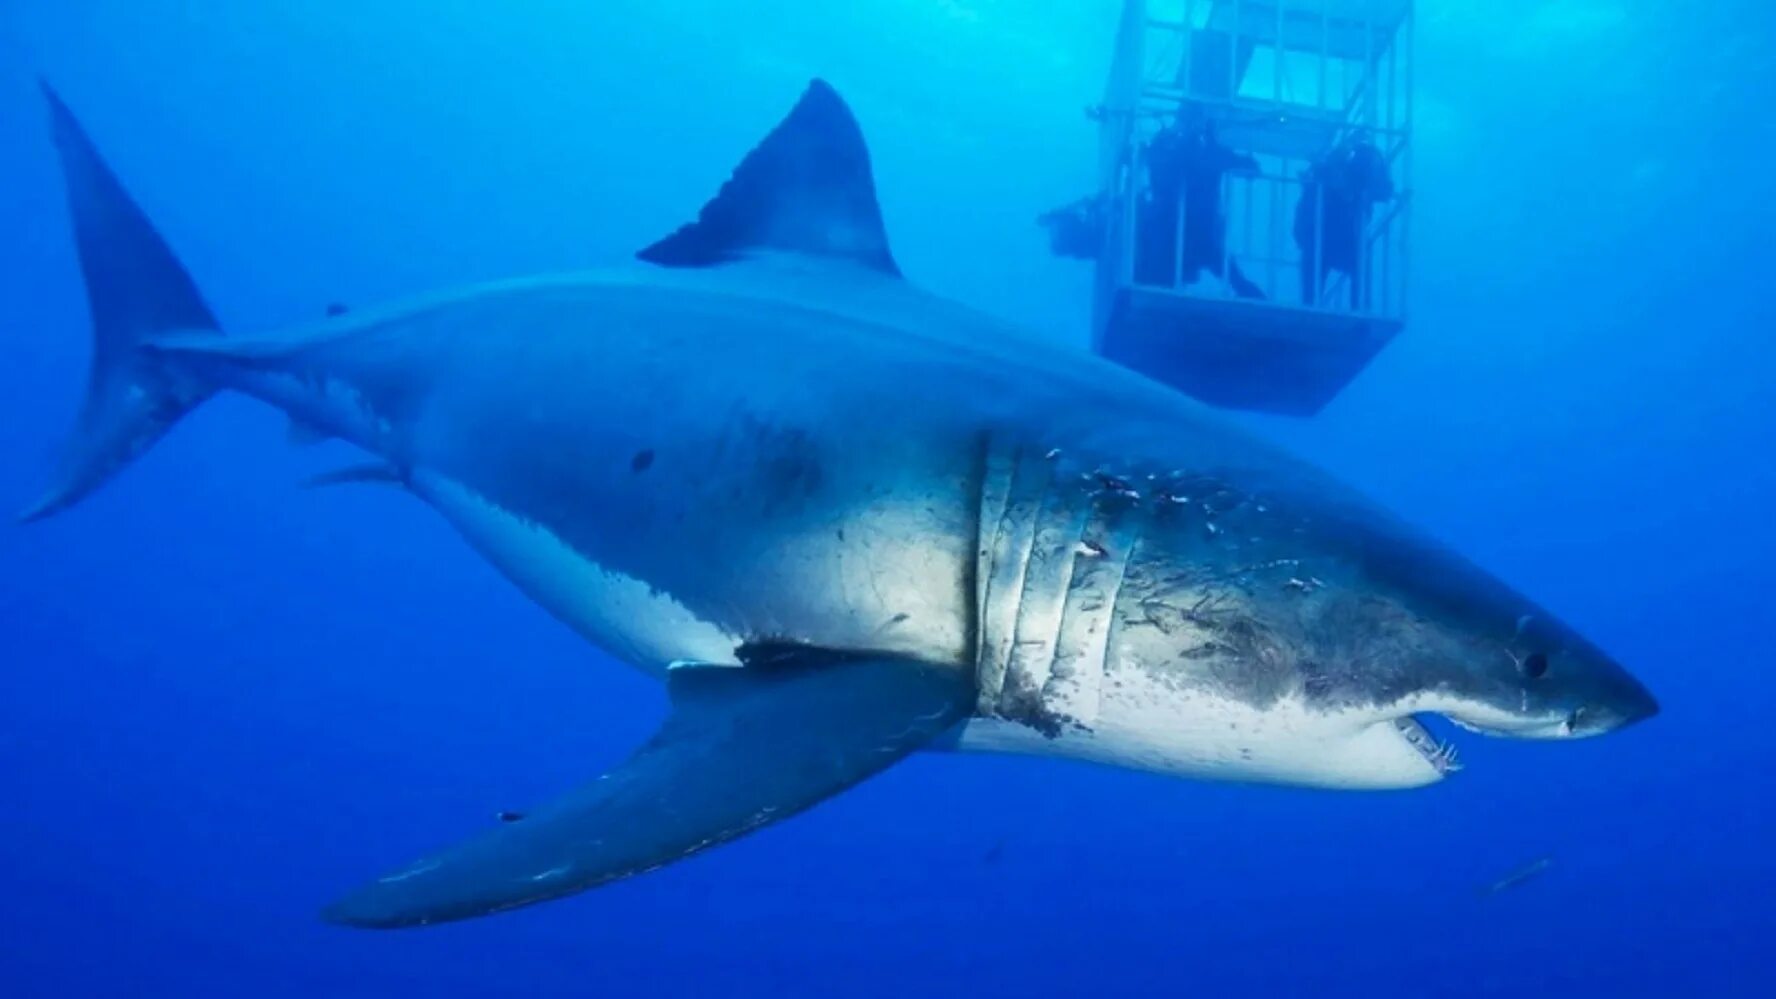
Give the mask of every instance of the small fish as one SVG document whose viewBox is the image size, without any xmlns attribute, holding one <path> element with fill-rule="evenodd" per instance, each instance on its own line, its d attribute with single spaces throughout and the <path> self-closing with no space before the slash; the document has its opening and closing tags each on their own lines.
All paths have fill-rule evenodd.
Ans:
<svg viewBox="0 0 1776 999">
<path fill-rule="evenodd" d="M 994 866 L 1002 859 L 1005 847 L 1005 841 L 1001 840 L 991 845 L 982 855 L 980 859 L 981 866 Z"/>
<path fill-rule="evenodd" d="M 503 823 L 510 823 L 520 821 L 525 817 L 523 813 L 514 811 L 504 810 L 494 813 L 497 820 Z"/>
<path fill-rule="evenodd" d="M 1480 894 L 1484 897 L 1489 897 L 1517 887 L 1539 876 L 1552 866 L 1552 856 L 1541 856 L 1513 870 L 1481 889 Z"/>
</svg>

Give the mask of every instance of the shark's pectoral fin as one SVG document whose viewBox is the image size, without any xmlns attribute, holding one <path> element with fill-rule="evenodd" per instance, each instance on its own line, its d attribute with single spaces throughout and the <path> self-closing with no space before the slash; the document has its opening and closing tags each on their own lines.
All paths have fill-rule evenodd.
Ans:
<svg viewBox="0 0 1776 999">
<path fill-rule="evenodd" d="M 826 82 L 815 79 L 787 117 L 740 163 L 716 196 L 703 207 L 697 219 L 637 253 L 638 259 L 670 267 L 709 267 L 772 251 L 843 260 L 896 276 L 900 274 L 891 254 L 875 190 L 868 151 L 858 124 L 840 97 Z"/>
<path fill-rule="evenodd" d="M 401 470 L 385 462 L 373 461 L 351 465 L 312 475 L 303 480 L 302 487 L 312 489 L 351 484 L 368 484 L 387 485 L 404 488 L 408 482 Z"/>
<path fill-rule="evenodd" d="M 565 895 L 663 865 L 796 813 L 882 770 L 964 719 L 974 704 L 972 685 L 966 672 L 885 656 L 809 651 L 790 661 L 760 667 L 675 670 L 668 680 L 674 706 L 658 732 L 623 764 L 563 799 L 364 886 L 326 910 L 329 921 L 364 927 L 404 927 L 477 916 Z"/>
<path fill-rule="evenodd" d="M 322 429 L 299 418 L 293 417 L 286 423 L 285 440 L 291 447 L 304 448 L 314 446 L 330 440 L 332 436 Z"/>
</svg>

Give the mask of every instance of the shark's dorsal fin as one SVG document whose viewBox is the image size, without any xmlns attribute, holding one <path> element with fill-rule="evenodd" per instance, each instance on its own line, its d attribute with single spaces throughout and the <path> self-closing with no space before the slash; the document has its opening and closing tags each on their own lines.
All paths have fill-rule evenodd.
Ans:
<svg viewBox="0 0 1776 999">
<path fill-rule="evenodd" d="M 774 251 L 845 260 L 896 276 L 900 273 L 889 249 L 863 135 L 849 109 L 831 85 L 814 79 L 787 117 L 745 157 L 715 197 L 703 207 L 696 220 L 637 253 L 638 259 L 669 267 L 708 267 L 736 261 L 761 252 Z"/>
</svg>

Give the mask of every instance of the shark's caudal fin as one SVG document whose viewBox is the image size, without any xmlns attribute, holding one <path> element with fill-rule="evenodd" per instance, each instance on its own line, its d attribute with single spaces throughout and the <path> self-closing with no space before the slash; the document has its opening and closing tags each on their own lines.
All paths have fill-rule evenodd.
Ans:
<svg viewBox="0 0 1776 999">
<path fill-rule="evenodd" d="M 102 484 L 118 468 L 153 444 L 175 421 L 206 397 L 208 390 L 142 349 L 146 339 L 166 331 L 218 330 L 218 325 L 185 271 L 97 153 L 79 124 L 55 93 L 45 86 L 53 136 L 63 170 L 79 259 L 88 293 L 93 344 L 87 392 L 74 432 L 65 443 L 50 484 L 38 500 L 19 515 L 24 520 L 39 519 L 69 507 Z"/>
<path fill-rule="evenodd" d="M 970 676 L 961 671 L 883 656 L 797 648 L 773 661 L 743 668 L 695 666 L 670 673 L 671 712 L 655 736 L 612 771 L 557 802 L 362 887 L 324 912 L 328 920 L 349 925 L 382 928 L 415 926 L 482 915 L 561 896 L 650 870 L 794 814 L 886 768 L 964 719 L 976 701 Z"/>
<path fill-rule="evenodd" d="M 703 207 L 697 219 L 636 254 L 642 260 L 670 267 L 703 267 L 732 262 L 762 252 L 783 252 L 845 260 L 893 275 L 900 273 L 890 252 L 873 181 L 868 151 L 858 124 L 840 96 L 825 81 L 814 80 L 786 118 L 741 162 L 715 197 Z"/>
</svg>

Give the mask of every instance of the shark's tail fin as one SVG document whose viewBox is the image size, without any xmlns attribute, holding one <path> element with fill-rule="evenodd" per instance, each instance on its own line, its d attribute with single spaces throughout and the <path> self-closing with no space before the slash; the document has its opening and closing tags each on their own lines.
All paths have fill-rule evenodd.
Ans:
<svg viewBox="0 0 1776 999">
<path fill-rule="evenodd" d="M 54 139 L 65 180 L 80 264 L 88 293 L 93 344 L 87 392 L 75 429 L 62 449 L 52 481 L 38 500 L 20 514 L 22 521 L 42 518 L 72 506 L 131 459 L 151 446 L 169 427 L 210 393 L 207 388 L 144 348 L 150 337 L 170 331 L 220 331 L 187 273 L 96 152 L 86 134 L 60 99 L 45 85 Z"/>
</svg>

